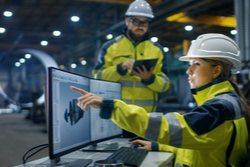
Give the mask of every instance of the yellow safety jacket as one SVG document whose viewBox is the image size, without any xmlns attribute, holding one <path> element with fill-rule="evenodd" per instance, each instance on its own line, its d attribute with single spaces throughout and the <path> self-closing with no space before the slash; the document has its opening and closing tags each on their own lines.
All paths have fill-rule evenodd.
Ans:
<svg viewBox="0 0 250 167">
<path fill-rule="evenodd" d="M 169 87 L 170 82 L 167 76 L 167 68 L 166 57 L 162 47 L 157 43 L 153 43 L 149 40 L 148 36 L 143 40 L 137 43 L 135 43 L 127 37 L 126 37 L 125 33 L 119 36 L 114 39 L 109 41 L 103 45 L 99 53 L 98 60 L 95 68 L 92 72 L 94 78 L 99 79 L 113 81 L 122 83 L 122 100 L 128 104 L 132 104 L 140 106 L 144 108 L 147 112 L 151 112 L 155 111 L 158 99 L 158 95 L 157 92 L 165 92 Z M 121 64 L 126 61 L 130 59 L 140 60 L 141 59 L 152 59 L 157 57 L 158 59 L 157 63 L 153 71 L 153 75 L 148 81 L 143 81 L 138 77 L 130 74 L 131 70 L 125 70 L 125 71 L 121 68 Z"/>
<path fill-rule="evenodd" d="M 122 128 L 149 140 L 159 143 L 158 150 L 163 151 L 171 151 L 176 153 L 175 167 L 224 167 L 228 166 L 237 167 L 241 167 L 247 157 L 248 134 L 243 110 L 242 109 L 239 98 L 231 84 L 226 78 L 220 78 L 197 89 L 192 90 L 194 97 L 197 102 L 198 106 L 188 113 L 181 115 L 176 112 L 168 113 L 164 115 L 156 112 L 147 114 L 143 108 L 133 105 L 128 105 L 119 100 L 109 101 L 104 99 L 101 109 L 100 116 L 103 118 L 109 118 L 116 124 Z"/>
</svg>

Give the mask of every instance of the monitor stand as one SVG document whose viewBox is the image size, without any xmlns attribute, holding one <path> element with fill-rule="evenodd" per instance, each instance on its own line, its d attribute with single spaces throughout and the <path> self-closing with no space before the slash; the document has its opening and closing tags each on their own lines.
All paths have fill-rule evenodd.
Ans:
<svg viewBox="0 0 250 167">
<path fill-rule="evenodd" d="M 87 165 L 88 165 L 94 160 L 90 159 L 81 159 L 65 158 L 59 158 L 57 159 L 53 159 L 55 160 L 50 159 L 43 162 L 39 164 L 38 163 L 38 167 L 40 165 L 44 166 L 45 165 L 47 167 L 87 167 Z"/>
</svg>

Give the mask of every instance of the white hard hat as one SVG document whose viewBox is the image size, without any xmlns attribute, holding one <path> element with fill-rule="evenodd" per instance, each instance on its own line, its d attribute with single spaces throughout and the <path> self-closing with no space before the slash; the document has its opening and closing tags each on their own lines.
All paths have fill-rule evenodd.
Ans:
<svg viewBox="0 0 250 167">
<path fill-rule="evenodd" d="M 135 1 L 131 3 L 125 14 L 125 16 L 142 16 L 147 17 L 153 19 L 151 18 L 155 18 L 154 17 L 151 6 L 144 0 L 135 0 Z"/>
<path fill-rule="evenodd" d="M 189 61 L 191 57 L 192 58 L 212 58 L 226 62 L 228 62 L 232 63 L 231 73 L 234 74 L 239 73 L 241 70 L 241 65 L 240 50 L 238 46 L 235 42 L 235 41 L 228 37 L 222 34 L 208 33 L 210 34 L 205 34 L 198 36 L 196 40 L 192 43 L 186 56 L 183 56 L 178 59 L 181 61 Z"/>
</svg>

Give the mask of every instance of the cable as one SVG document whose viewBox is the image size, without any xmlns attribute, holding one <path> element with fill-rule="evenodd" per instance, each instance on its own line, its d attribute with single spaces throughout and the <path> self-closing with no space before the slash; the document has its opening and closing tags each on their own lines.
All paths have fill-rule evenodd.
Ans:
<svg viewBox="0 0 250 167">
<path fill-rule="evenodd" d="M 23 164 L 25 164 L 28 158 L 29 158 L 38 152 L 50 146 L 47 144 L 41 144 L 43 145 L 39 145 L 32 148 L 25 152 L 22 158 Z M 38 147 L 43 147 L 33 153 L 29 156 L 26 158 L 25 157 L 29 152 L 37 148 L 40 148 Z"/>
<path fill-rule="evenodd" d="M 27 163 L 26 162 L 28 159 L 29 158 L 38 152 L 48 147 L 49 146 L 45 146 L 43 147 L 32 154 L 25 159 L 24 159 L 23 163 Z"/>
</svg>

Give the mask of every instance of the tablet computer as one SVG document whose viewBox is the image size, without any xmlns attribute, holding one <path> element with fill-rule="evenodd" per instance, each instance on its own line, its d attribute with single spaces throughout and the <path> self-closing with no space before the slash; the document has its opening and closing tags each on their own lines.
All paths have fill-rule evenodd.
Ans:
<svg viewBox="0 0 250 167">
<path fill-rule="evenodd" d="M 153 59 L 147 59 L 135 60 L 132 68 L 134 70 L 137 72 L 139 71 L 136 69 L 136 67 L 140 67 L 142 70 L 142 65 L 144 65 L 148 71 L 149 71 L 152 66 L 154 67 L 156 64 L 158 60 L 157 58 Z"/>
</svg>

